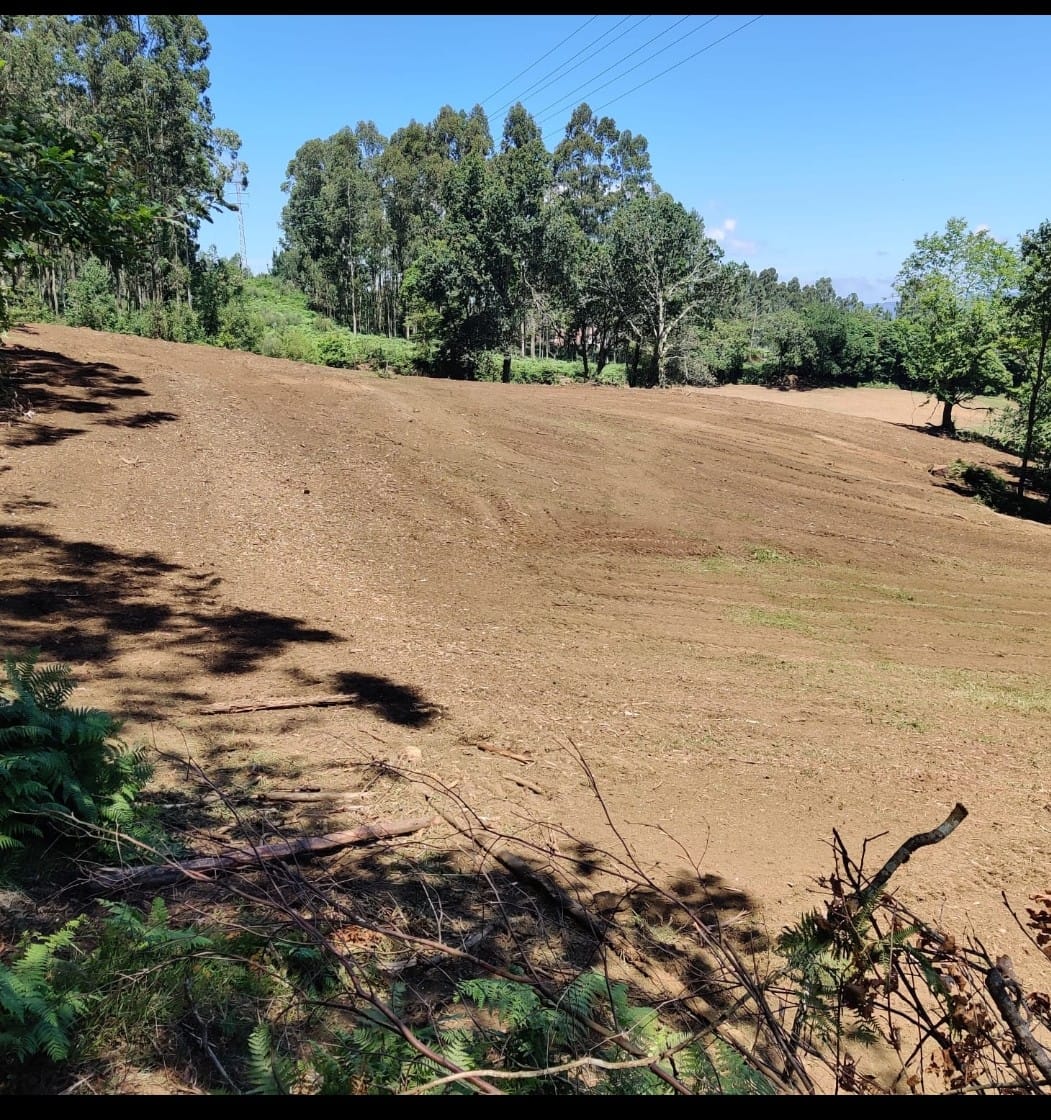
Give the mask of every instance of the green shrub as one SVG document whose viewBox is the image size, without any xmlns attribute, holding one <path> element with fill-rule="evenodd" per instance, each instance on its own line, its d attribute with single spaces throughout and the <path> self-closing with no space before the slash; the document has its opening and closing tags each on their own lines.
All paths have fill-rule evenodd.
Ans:
<svg viewBox="0 0 1051 1120">
<path fill-rule="evenodd" d="M 0 850 L 21 847 L 24 839 L 41 839 L 73 821 L 127 827 L 135 822 L 134 802 L 153 773 L 141 749 L 130 749 L 117 736 L 121 724 L 103 711 L 90 708 L 68 708 L 65 704 L 75 687 L 69 668 L 61 664 L 36 668 L 36 652 L 21 657 L 7 656 L 4 662 L 7 685 L 0 687 Z"/>
<path fill-rule="evenodd" d="M 86 1002 L 84 995 L 70 989 L 70 984 L 61 980 L 64 962 L 59 955 L 61 951 L 73 947 L 73 936 L 83 922 L 83 918 L 76 918 L 48 937 L 35 936 L 24 943 L 21 953 L 10 965 L 0 964 L 0 1058 L 24 1062 L 42 1052 L 54 1062 L 67 1058 L 71 1048 L 70 1029 L 75 1019 L 84 1009 Z"/>
<path fill-rule="evenodd" d="M 324 334 L 318 341 L 316 347 L 317 360 L 322 364 L 330 367 L 347 369 L 357 367 L 361 358 L 353 338 L 346 332 L 338 328 Z"/>
<path fill-rule="evenodd" d="M 118 313 L 110 272 L 97 258 L 90 257 L 82 264 L 78 277 L 68 285 L 66 319 L 71 326 L 83 326 L 98 330 L 112 330 L 116 324 Z"/>
</svg>

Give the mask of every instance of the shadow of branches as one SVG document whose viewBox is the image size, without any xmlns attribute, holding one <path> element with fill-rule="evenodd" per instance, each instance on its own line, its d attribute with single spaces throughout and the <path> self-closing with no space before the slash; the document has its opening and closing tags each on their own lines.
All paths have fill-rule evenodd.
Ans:
<svg viewBox="0 0 1051 1120">
<path fill-rule="evenodd" d="M 142 411 L 126 416 L 118 412 L 117 403 L 150 396 L 139 377 L 121 372 L 118 367 L 102 362 L 83 362 L 55 352 L 15 345 L 5 349 L 3 376 L 7 392 L 15 395 L 23 412 L 42 415 L 67 413 L 86 418 L 95 418 L 110 426 L 148 427 L 177 419 L 175 414 L 165 411 Z M 11 448 L 52 445 L 84 432 L 86 428 L 51 424 L 43 425 L 23 419 L 8 432 L 5 441 Z"/>
<path fill-rule="evenodd" d="M 94 542 L 69 540 L 28 525 L 0 525 L 0 550 L 7 561 L 0 576 L 0 597 L 7 650 L 39 648 L 43 659 L 64 662 L 91 662 L 103 671 L 128 636 L 136 636 L 163 661 L 170 653 L 191 658 L 193 674 L 244 674 L 296 643 L 337 643 L 344 639 L 331 630 L 308 626 L 303 619 L 225 604 L 219 596 L 220 579 L 213 571 L 192 571 L 151 552 L 123 552 Z M 165 691 L 170 698 L 202 699 L 179 689 L 179 671 L 169 667 L 152 676 L 143 673 L 129 696 L 132 705 L 125 714 L 138 718 L 156 718 Z"/>
</svg>

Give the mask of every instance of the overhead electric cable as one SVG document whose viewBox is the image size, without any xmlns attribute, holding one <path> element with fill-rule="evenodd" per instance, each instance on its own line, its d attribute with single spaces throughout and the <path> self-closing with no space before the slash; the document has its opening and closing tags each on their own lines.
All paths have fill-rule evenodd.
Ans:
<svg viewBox="0 0 1051 1120">
<path fill-rule="evenodd" d="M 625 16 L 610 28 L 546 74 L 535 82 L 518 96 L 507 102 L 488 116 L 489 120 L 497 116 L 516 102 L 522 100 L 530 94 L 546 87 L 543 83 L 553 75 L 557 75 L 576 59 L 618 28 L 632 16 Z M 651 17 L 643 17 L 632 27 L 637 27 L 641 22 Z M 601 50 L 607 49 L 610 44 L 606 44 Z M 626 31 L 616 38 L 622 38 Z"/>
<path fill-rule="evenodd" d="M 761 19 L 762 14 L 753 18 L 732 31 L 708 44 L 704 47 L 636 86 L 599 106 L 599 110 L 606 107 L 668 73 L 736 34 Z"/>
<path fill-rule="evenodd" d="M 731 37 L 762 18 L 760 14 L 730 32 L 662 71 L 594 109 L 593 112 L 598 112 L 647 85 Z M 545 144 L 554 139 L 556 133 L 552 132 L 542 138 Z"/>
<path fill-rule="evenodd" d="M 592 15 L 582 24 L 543 55 L 503 85 L 479 102 L 483 105 L 527 73 L 561 47 L 598 17 L 597 15 Z"/>
<path fill-rule="evenodd" d="M 538 124 L 561 111 L 576 92 L 624 61 L 672 29 L 688 17 L 683 18 L 644 44 L 609 66 L 554 102 L 538 112 L 536 119 Z M 661 48 L 626 70 L 601 85 L 588 89 L 588 95 L 616 82 L 661 54 L 682 42 L 716 20 L 720 16 L 712 16 L 703 23 L 687 32 L 671 43 Z M 546 117 L 542 115 L 556 106 L 560 107 Z"/>
</svg>

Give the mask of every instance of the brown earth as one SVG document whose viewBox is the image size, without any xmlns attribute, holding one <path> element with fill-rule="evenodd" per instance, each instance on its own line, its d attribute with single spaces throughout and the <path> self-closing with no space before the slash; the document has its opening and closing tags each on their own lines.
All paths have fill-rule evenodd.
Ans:
<svg viewBox="0 0 1051 1120">
<path fill-rule="evenodd" d="M 621 837 L 658 880 L 670 881 L 686 866 L 773 930 L 818 900 L 813 881 L 830 870 L 833 828 L 873 872 L 905 837 L 936 826 L 959 800 L 971 813 L 950 840 L 921 852 L 893 879 L 904 900 L 961 935 L 975 929 L 992 951 L 1011 951 L 1024 981 L 1046 964 L 1014 925 L 1000 894 L 1021 914 L 1029 895 L 1051 887 L 1051 774 L 1047 730 L 1051 699 L 1051 527 L 998 514 L 949 488 L 932 469 L 962 458 L 1010 471 L 1014 460 L 979 443 L 945 440 L 921 429 L 934 414 L 917 395 L 882 389 L 782 393 L 746 387 L 665 391 L 464 383 L 341 372 L 233 352 L 53 326 L 26 326 L 7 337 L 31 414 L 0 427 L 3 646 L 71 664 L 81 685 L 75 700 L 127 715 L 126 738 L 151 744 L 166 788 L 187 780 L 178 760 L 192 759 L 228 790 L 252 781 L 358 790 L 372 773 L 370 807 L 312 823 L 335 828 L 423 807 L 423 786 L 376 779 L 375 759 L 446 784 L 494 825 L 567 849 L 573 837 L 624 856 L 574 750 L 580 748 Z M 215 716 L 199 710 L 215 702 L 342 693 L 348 704 Z"/>
</svg>

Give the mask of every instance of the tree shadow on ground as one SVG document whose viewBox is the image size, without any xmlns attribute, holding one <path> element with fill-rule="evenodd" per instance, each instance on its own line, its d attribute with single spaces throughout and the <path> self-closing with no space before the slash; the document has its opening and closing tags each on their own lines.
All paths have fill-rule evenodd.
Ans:
<svg viewBox="0 0 1051 1120">
<path fill-rule="evenodd" d="M 39 648 L 42 661 L 89 662 L 105 676 L 107 663 L 129 649 L 128 637 L 136 637 L 157 662 L 157 669 L 138 668 L 136 677 L 127 681 L 127 704 L 121 714 L 144 719 L 157 718 L 173 698 L 202 700 L 201 695 L 179 690 L 191 676 L 244 674 L 297 643 L 335 643 L 345 640 L 333 631 L 309 626 L 302 619 L 224 604 L 216 595 L 222 580 L 209 570 L 194 572 L 150 552 L 124 552 L 87 541 L 66 540 L 30 525 L 0 525 L 0 554 L 8 561 L 0 573 L 0 596 L 6 653 Z"/>
<path fill-rule="evenodd" d="M 139 377 L 119 372 L 119 368 L 107 363 L 78 361 L 58 353 L 16 345 L 4 351 L 4 381 L 9 392 L 13 392 L 24 414 L 26 409 L 40 415 L 67 413 L 88 417 L 99 417 L 109 426 L 145 427 L 177 419 L 175 414 L 163 411 L 142 411 L 126 417 L 117 414 L 117 402 L 150 396 Z M 84 432 L 84 428 L 39 424 L 24 417 L 4 441 L 11 447 L 50 445 Z"/>
<path fill-rule="evenodd" d="M 573 860 L 553 860 L 510 837 L 499 837 L 501 851 L 520 851 L 519 871 L 496 858 L 495 836 L 480 831 L 465 848 L 465 836 L 438 821 L 412 837 L 270 863 L 258 870 L 232 871 L 209 881 L 183 881 L 163 891 L 173 914 L 221 913 L 224 906 L 254 898 L 271 920 L 284 923 L 292 913 L 310 915 L 311 938 L 337 968 L 336 951 L 364 987 L 383 997 L 392 984 L 401 989 L 400 1012 L 408 1023 L 423 1029 L 463 1007 L 457 996 L 458 982 L 497 976 L 546 989 L 555 1010 L 572 979 L 590 971 L 610 982 L 626 982 L 633 1006 L 659 1008 L 666 1023 L 687 1031 L 700 1031 L 716 1017 L 754 1035 L 754 1010 L 741 1001 L 745 986 L 735 968 L 755 968 L 769 944 L 758 930 L 756 901 L 746 892 L 729 886 L 718 874 L 682 872 L 657 878 L 624 874 L 624 864 L 581 839 L 577 846 L 593 873 L 613 873 L 624 883 L 616 906 L 574 874 Z M 304 836 L 319 836 L 364 823 L 364 817 L 340 815 L 326 830 L 315 820 L 306 832 L 294 812 L 280 818 L 242 808 L 231 823 L 227 805 L 215 803 L 216 776 L 186 774 L 189 798 L 209 796 L 217 817 L 186 838 L 194 854 L 240 850 Z M 592 1015 L 597 1021 L 610 1019 L 606 987 L 601 984 Z M 121 891 L 123 899 L 146 908 L 159 891 Z M 775 1062 L 777 1055 L 761 1040 L 755 1047 Z M 305 936 L 302 924 L 288 928 L 295 941 Z"/>
<path fill-rule="evenodd" d="M 945 468 L 935 480 L 937 485 L 965 497 L 978 500 L 983 504 L 1001 514 L 1045 524 L 1051 523 L 1051 508 L 1046 497 L 1037 498 L 1030 493 L 1020 497 L 1014 484 L 1010 483 L 997 469 L 961 461 L 952 468 Z M 1007 472 L 1017 474 L 1019 469 L 1015 468 Z"/>
<path fill-rule="evenodd" d="M 353 698 L 355 706 L 371 711 L 388 722 L 414 728 L 425 727 L 441 714 L 440 707 L 426 700 L 416 688 L 394 682 L 388 678 L 360 672 L 340 672 L 334 677 L 334 690 Z"/>
</svg>

